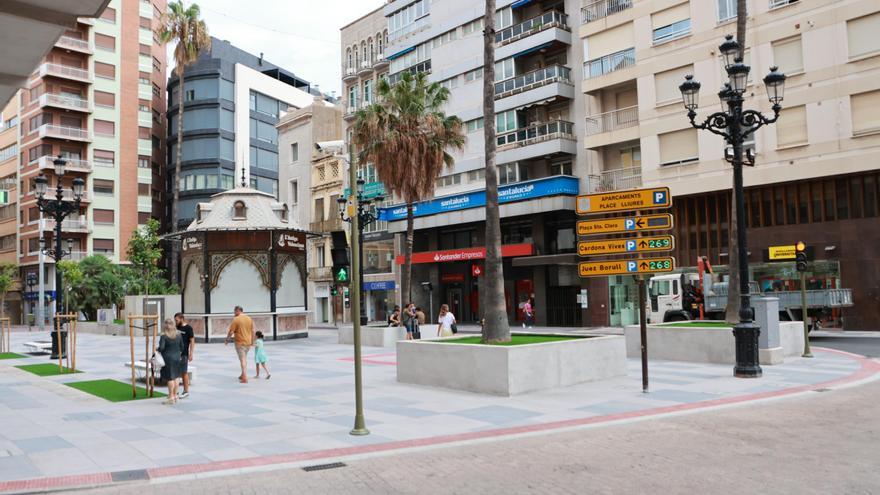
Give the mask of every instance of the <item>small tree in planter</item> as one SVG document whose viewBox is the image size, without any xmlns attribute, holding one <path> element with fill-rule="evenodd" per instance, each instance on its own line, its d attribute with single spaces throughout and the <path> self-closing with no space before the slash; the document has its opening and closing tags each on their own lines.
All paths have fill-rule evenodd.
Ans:
<svg viewBox="0 0 880 495">
<path fill-rule="evenodd" d="M 16 282 L 18 270 L 18 266 L 14 263 L 8 262 L 0 263 L 0 316 L 5 317 L 5 303 L 8 292 L 12 289 Z"/>
</svg>

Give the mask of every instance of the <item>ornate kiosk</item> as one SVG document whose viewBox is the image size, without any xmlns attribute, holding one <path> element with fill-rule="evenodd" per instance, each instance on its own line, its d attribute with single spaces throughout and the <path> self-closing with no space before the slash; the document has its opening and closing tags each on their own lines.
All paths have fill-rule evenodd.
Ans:
<svg viewBox="0 0 880 495">
<path fill-rule="evenodd" d="M 212 196 L 210 203 L 198 203 L 195 219 L 186 230 L 166 237 L 180 239 L 182 307 L 198 338 L 208 341 L 223 340 L 232 319 L 234 307 L 239 304 L 253 320 L 256 328 L 274 340 L 307 337 L 306 266 L 306 233 L 289 223 L 287 206 L 268 194 L 244 186 Z"/>
</svg>

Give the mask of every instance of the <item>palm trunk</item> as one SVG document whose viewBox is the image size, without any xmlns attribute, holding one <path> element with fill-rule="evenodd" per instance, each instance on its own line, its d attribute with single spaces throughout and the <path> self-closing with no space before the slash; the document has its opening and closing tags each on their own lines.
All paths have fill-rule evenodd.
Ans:
<svg viewBox="0 0 880 495">
<path fill-rule="evenodd" d="M 501 251 L 500 215 L 498 203 L 498 175 L 495 162 L 496 146 L 496 136 L 494 103 L 495 21 L 494 16 L 496 9 L 496 0 L 486 0 L 484 19 L 483 109 L 484 115 L 486 201 L 486 263 L 484 277 L 485 294 L 481 294 L 480 302 L 483 307 L 483 316 L 485 320 L 482 332 L 482 341 L 487 343 L 506 342 L 510 341 L 510 331 L 505 301 L 503 269 Z"/>
<path fill-rule="evenodd" d="M 179 214 L 179 197 L 182 155 L 182 150 L 184 102 L 184 76 L 182 70 L 179 75 L 178 96 L 178 108 L 177 141 L 175 164 L 175 172 L 172 185 L 173 192 L 172 213 L 172 222 L 171 231 L 174 232 L 178 230 Z M 180 285 L 178 269 L 178 247 L 176 243 L 172 241 L 171 248 L 171 282 Z"/>
<path fill-rule="evenodd" d="M 401 277 L 401 292 L 400 296 L 401 300 L 400 304 L 401 308 L 405 307 L 412 299 L 411 292 L 412 277 L 411 273 L 412 267 L 412 258 L 414 227 L 414 223 L 413 202 L 407 202 L 407 227 L 404 245 L 404 258 L 403 271 Z"/>
<path fill-rule="evenodd" d="M 725 312 L 725 320 L 729 322 L 739 322 L 739 307 L 740 303 L 739 284 L 739 260 L 737 256 L 737 231 L 740 226 L 736 224 L 737 206 L 735 200 L 735 195 L 731 194 L 730 216 L 728 220 L 729 226 L 729 245 L 728 256 L 729 276 L 727 305 Z M 740 43 L 740 57 L 744 58 L 747 19 L 746 0 L 737 0 L 736 40 Z"/>
</svg>

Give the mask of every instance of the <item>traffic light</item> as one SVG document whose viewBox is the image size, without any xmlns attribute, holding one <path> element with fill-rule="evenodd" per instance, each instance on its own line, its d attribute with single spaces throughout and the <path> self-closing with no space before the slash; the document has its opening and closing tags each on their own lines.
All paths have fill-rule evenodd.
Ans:
<svg viewBox="0 0 880 495">
<path fill-rule="evenodd" d="M 332 285 L 330 289 L 330 292 L 331 296 L 336 297 L 338 294 L 338 290 L 336 285 Z"/>
<path fill-rule="evenodd" d="M 796 267 L 797 271 L 802 272 L 807 270 L 807 259 L 806 246 L 804 242 L 798 241 L 795 247 L 796 255 Z"/>
<path fill-rule="evenodd" d="M 332 244 L 331 252 L 332 260 L 332 273 L 334 282 L 340 284 L 347 284 L 350 279 L 349 256 L 348 257 L 347 243 L 344 230 L 331 232 Z"/>
<path fill-rule="evenodd" d="M 350 293 L 348 288 L 344 286 L 343 290 L 344 306 L 346 308 L 350 308 L 351 301 L 350 298 Z"/>
</svg>

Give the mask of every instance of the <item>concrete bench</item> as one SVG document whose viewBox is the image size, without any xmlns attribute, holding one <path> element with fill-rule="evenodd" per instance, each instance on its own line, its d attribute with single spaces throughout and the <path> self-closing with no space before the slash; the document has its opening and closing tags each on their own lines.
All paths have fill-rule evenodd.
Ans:
<svg viewBox="0 0 880 495">
<path fill-rule="evenodd" d="M 144 379 L 147 371 L 147 365 L 145 361 L 141 360 L 135 362 L 134 366 L 137 374 L 137 379 Z M 193 383 L 196 373 L 197 368 L 191 364 L 188 367 L 188 372 L 190 383 Z M 130 369 L 131 367 L 131 361 L 124 363 L 124 368 Z"/>
<path fill-rule="evenodd" d="M 48 341 L 33 341 L 22 344 L 27 349 L 29 353 L 42 354 L 50 354 L 52 347 L 52 342 Z"/>
</svg>

